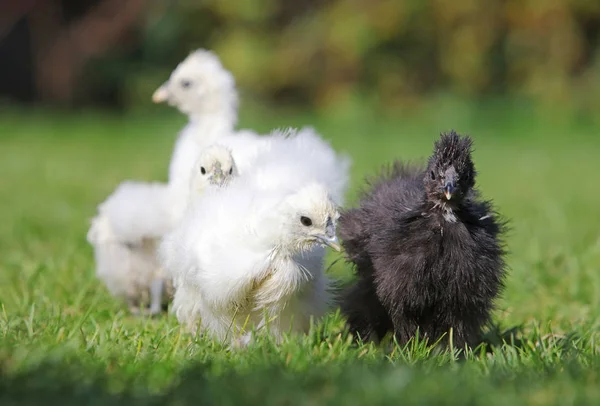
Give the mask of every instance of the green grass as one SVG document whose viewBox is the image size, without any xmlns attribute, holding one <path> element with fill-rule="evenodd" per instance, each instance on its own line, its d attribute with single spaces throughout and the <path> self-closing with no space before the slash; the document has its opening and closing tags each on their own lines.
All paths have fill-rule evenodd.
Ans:
<svg viewBox="0 0 600 406">
<path fill-rule="evenodd" d="M 354 163 L 349 205 L 353 203 L 362 178 L 396 156 L 415 160 L 427 156 L 439 131 L 452 128 L 474 136 L 480 188 L 512 222 L 508 238 L 510 275 L 493 320 L 508 341 L 503 343 L 497 331 L 489 334 L 496 344 L 488 352 L 478 351 L 460 359 L 451 353 L 435 353 L 418 342 L 408 348 L 352 344 L 343 329 L 343 319 L 334 314 L 303 337 L 291 337 L 278 347 L 265 336 L 247 350 L 232 353 L 216 342 L 182 334 L 173 315 L 153 320 L 128 316 L 125 306 L 112 298 L 95 278 L 92 252 L 84 237 L 96 207 L 122 179 L 164 180 L 174 136 L 185 120 L 173 114 L 114 116 L 84 113 L 70 116 L 16 111 L 0 119 L 0 404 L 232 404 L 486 404 L 582 404 L 600 400 L 600 356 L 597 342 L 600 317 L 600 183 L 600 140 L 597 136 L 600 126 L 535 114 L 520 106 L 469 107 L 442 103 L 442 107 L 385 118 L 359 110 L 328 116 L 245 112 L 241 125 L 264 131 L 275 126 L 312 124 L 333 141 L 335 148 L 351 153 Z M 346 280 L 351 271 L 339 261 L 330 272 Z"/>
</svg>

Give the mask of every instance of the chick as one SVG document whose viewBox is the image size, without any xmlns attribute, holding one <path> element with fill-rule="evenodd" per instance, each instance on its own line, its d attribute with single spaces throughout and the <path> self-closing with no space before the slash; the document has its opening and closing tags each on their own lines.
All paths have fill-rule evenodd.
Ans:
<svg viewBox="0 0 600 406">
<path fill-rule="evenodd" d="M 326 164 L 333 160 L 340 163 L 338 170 L 328 173 L 329 179 L 337 184 L 332 186 L 331 190 L 333 195 L 344 195 L 349 169 L 349 159 L 338 157 L 330 146 L 311 128 L 288 132 L 276 130 L 267 135 L 261 136 L 249 130 L 235 130 L 237 119 L 238 98 L 234 79 L 231 73 L 225 69 L 216 55 L 209 51 L 200 49 L 193 52 L 174 70 L 169 79 L 153 95 L 154 102 L 167 102 L 189 116 L 190 121 L 179 136 L 174 149 L 169 169 L 169 183 L 173 192 L 185 196 L 188 186 L 193 164 L 200 151 L 208 146 L 217 143 L 230 149 L 240 174 L 254 170 L 256 161 L 262 158 L 274 148 L 285 149 L 288 154 L 306 153 L 314 163 L 322 161 Z"/>
<path fill-rule="evenodd" d="M 167 286 L 163 283 L 164 276 L 155 254 L 158 240 L 171 226 L 169 194 L 166 185 L 158 183 L 148 183 L 127 181 L 120 184 L 116 189 L 98 208 L 98 215 L 92 219 L 90 228 L 87 234 L 87 239 L 94 249 L 97 277 L 103 281 L 112 295 L 126 300 L 132 314 L 145 314 L 154 315 L 159 314 L 168 300 Z"/>
<path fill-rule="evenodd" d="M 112 195 L 98 207 L 99 214 L 93 219 L 87 236 L 88 242 L 95 248 L 96 274 L 107 286 L 112 295 L 126 300 L 132 313 L 136 314 L 145 313 L 152 315 L 158 314 L 166 304 L 172 292 L 169 279 L 157 259 L 157 249 L 160 238 L 173 228 L 179 219 L 174 217 L 172 207 L 183 203 L 173 199 L 166 185 L 155 183 L 132 182 L 128 181 L 120 184 Z M 198 162 L 198 175 L 192 178 L 189 199 L 195 198 L 210 184 L 223 184 L 236 170 L 228 150 L 220 146 L 214 146 L 204 151 Z M 187 200 L 182 205 L 188 204 Z"/>
<path fill-rule="evenodd" d="M 251 340 L 250 330 L 269 326 L 269 332 L 279 339 L 288 331 L 307 332 L 311 317 L 318 318 L 324 314 L 330 305 L 329 281 L 323 271 L 324 245 L 339 249 L 335 233 L 338 213 L 325 187 L 317 183 L 309 183 L 294 191 L 271 188 L 257 189 L 251 180 L 240 176 L 226 188 L 210 191 L 199 201 L 191 217 L 181 224 L 186 230 L 187 239 L 180 267 L 175 269 L 182 281 L 176 290 L 173 308 L 179 321 L 193 331 L 200 324 L 200 330 L 220 340 L 231 343 L 246 344 Z"/>
<path fill-rule="evenodd" d="M 502 289 L 505 272 L 504 251 L 501 237 L 505 223 L 498 219 L 490 202 L 481 199 L 475 189 L 475 168 L 471 157 L 472 141 L 469 137 L 461 137 L 453 131 L 442 134 L 435 147 L 426 169 L 397 163 L 390 173 L 375 181 L 371 192 L 363 196 L 360 207 L 342 213 L 340 221 L 340 234 L 349 259 L 355 264 L 358 280 L 346 295 L 342 308 L 347 317 L 351 331 L 364 339 L 380 339 L 387 331 L 393 331 L 400 344 L 404 344 L 418 333 L 432 342 L 451 332 L 452 345 L 459 348 L 477 345 L 482 327 L 489 322 L 494 301 Z"/>
<path fill-rule="evenodd" d="M 222 187 L 226 185 L 239 174 L 236 163 L 229 148 L 218 144 L 213 144 L 202 151 L 191 172 L 189 183 L 185 195 L 178 195 L 175 204 L 181 206 L 172 212 L 177 213 L 176 220 L 177 224 L 185 214 L 185 211 L 194 205 L 195 201 L 204 194 L 208 187 Z"/>
<path fill-rule="evenodd" d="M 230 72 L 224 68 L 217 55 L 208 50 L 198 49 L 187 56 L 174 70 L 167 81 L 155 91 L 152 98 L 155 103 L 166 102 L 188 116 L 189 122 L 180 133 L 175 145 L 169 167 L 169 183 L 173 190 L 186 194 L 189 183 L 189 179 L 194 164 L 200 152 L 205 148 L 216 143 L 229 147 L 233 152 L 238 168 L 243 169 L 250 165 L 263 140 L 256 134 L 249 130 L 235 131 L 237 121 L 238 97 L 234 78 Z"/>
<path fill-rule="evenodd" d="M 169 232 L 164 235 L 158 247 L 159 261 L 166 271 L 167 275 L 172 279 L 175 290 L 179 285 L 179 269 L 182 265 L 182 252 L 185 248 L 189 228 L 186 226 L 192 213 L 193 208 L 205 193 L 213 188 L 225 187 L 231 180 L 238 176 L 237 167 L 229 149 L 220 145 L 212 145 L 204 150 L 195 164 L 190 179 L 188 194 L 185 200 L 181 199 L 175 203 L 181 206 L 177 211 L 182 214 L 177 219 L 177 225 Z"/>
</svg>

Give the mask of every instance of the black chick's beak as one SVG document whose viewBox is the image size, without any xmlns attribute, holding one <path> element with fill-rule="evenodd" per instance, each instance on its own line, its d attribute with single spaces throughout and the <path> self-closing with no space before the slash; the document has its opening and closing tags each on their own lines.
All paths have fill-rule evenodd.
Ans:
<svg viewBox="0 0 600 406">
<path fill-rule="evenodd" d="M 336 251 L 340 252 L 341 250 L 338 240 L 336 236 L 331 237 L 327 236 L 323 236 L 319 235 L 318 237 L 317 235 L 317 240 L 323 245 L 324 245 L 328 246 Z"/>
<path fill-rule="evenodd" d="M 455 183 L 453 182 L 446 182 L 445 186 L 444 187 L 444 194 L 447 200 L 451 200 L 453 193 L 454 195 L 455 189 Z"/>
</svg>

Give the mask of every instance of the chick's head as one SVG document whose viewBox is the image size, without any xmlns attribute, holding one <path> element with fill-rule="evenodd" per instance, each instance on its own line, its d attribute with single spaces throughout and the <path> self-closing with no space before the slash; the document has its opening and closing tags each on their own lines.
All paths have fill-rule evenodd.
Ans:
<svg viewBox="0 0 600 406">
<path fill-rule="evenodd" d="M 426 192 L 429 199 L 435 202 L 451 203 L 457 203 L 461 201 L 474 186 L 476 173 L 471 156 L 472 148 L 472 138 L 465 136 L 461 138 L 456 132 L 452 131 L 448 133 L 442 133 L 440 138 L 435 144 L 433 155 L 430 157 L 424 180 Z"/>
<path fill-rule="evenodd" d="M 224 68 L 219 59 L 213 52 L 202 49 L 198 49 L 190 54 L 185 60 L 181 62 L 171 74 L 169 79 L 154 92 L 152 98 L 155 103 L 166 102 L 170 105 L 178 108 L 181 112 L 190 116 L 199 116 L 222 112 L 225 109 L 237 109 L 237 95 L 235 87 L 235 81 L 231 73 Z"/>
<path fill-rule="evenodd" d="M 280 213 L 283 217 L 281 245 L 290 252 L 300 252 L 308 250 L 317 245 L 328 246 L 338 251 L 340 250 L 336 234 L 336 225 L 339 214 L 325 187 L 315 183 L 304 187 L 287 198 L 282 206 Z"/>
<path fill-rule="evenodd" d="M 230 150 L 224 146 L 218 145 L 212 145 L 203 150 L 194 166 L 191 181 L 191 188 L 196 193 L 200 193 L 206 189 L 209 185 L 222 186 L 226 185 L 229 181 L 238 175 L 238 171 L 234 160 Z"/>
</svg>

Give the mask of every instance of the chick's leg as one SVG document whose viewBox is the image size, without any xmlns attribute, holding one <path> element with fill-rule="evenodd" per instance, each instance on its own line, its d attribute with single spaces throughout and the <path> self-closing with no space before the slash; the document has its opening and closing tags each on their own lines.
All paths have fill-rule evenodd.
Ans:
<svg viewBox="0 0 600 406">
<path fill-rule="evenodd" d="M 232 348 L 237 348 L 239 349 L 247 347 L 252 341 L 252 333 L 248 332 L 234 339 L 231 345 Z"/>
<path fill-rule="evenodd" d="M 150 298 L 151 302 L 148 314 L 152 316 L 160 314 L 162 310 L 162 305 L 163 297 L 165 289 L 165 281 L 161 278 L 157 278 L 152 281 L 150 289 Z"/>
</svg>

